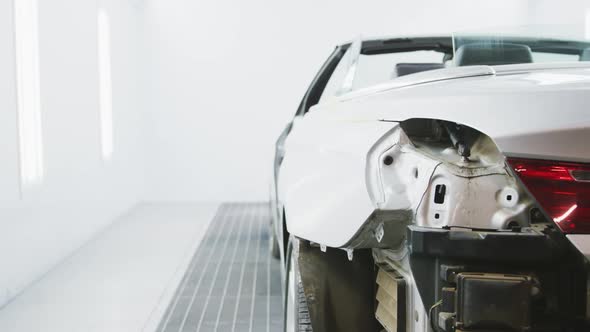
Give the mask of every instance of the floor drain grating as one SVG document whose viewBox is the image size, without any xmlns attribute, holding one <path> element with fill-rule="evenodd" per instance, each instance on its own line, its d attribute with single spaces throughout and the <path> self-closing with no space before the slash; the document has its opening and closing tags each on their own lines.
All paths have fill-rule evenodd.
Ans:
<svg viewBox="0 0 590 332">
<path fill-rule="evenodd" d="M 268 240 L 269 210 L 267 203 L 225 203 L 220 206 L 205 236 L 195 254 L 157 330 L 163 332 L 246 331 L 265 332 L 282 331 L 282 302 L 280 276 L 280 263 L 270 256 Z"/>
</svg>

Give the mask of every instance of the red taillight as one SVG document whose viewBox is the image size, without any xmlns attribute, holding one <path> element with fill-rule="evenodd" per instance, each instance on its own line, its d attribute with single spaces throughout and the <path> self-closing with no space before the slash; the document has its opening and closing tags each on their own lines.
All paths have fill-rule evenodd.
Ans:
<svg viewBox="0 0 590 332">
<path fill-rule="evenodd" d="M 507 158 L 510 164 L 531 193 L 546 212 L 565 233 L 590 233 L 590 164 L 586 164 L 515 158 Z"/>
</svg>

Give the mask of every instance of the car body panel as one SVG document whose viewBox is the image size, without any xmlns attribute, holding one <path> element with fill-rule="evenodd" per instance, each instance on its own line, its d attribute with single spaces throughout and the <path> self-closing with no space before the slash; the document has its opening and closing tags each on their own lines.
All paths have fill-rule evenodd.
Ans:
<svg viewBox="0 0 590 332">
<path fill-rule="evenodd" d="M 365 182 L 366 162 L 367 153 L 375 142 L 396 124 L 377 121 L 354 122 L 350 121 L 335 123 L 329 121 L 315 120 L 316 114 L 311 113 L 294 121 L 292 132 L 285 142 L 287 151 L 279 179 L 279 195 L 286 205 L 287 223 L 289 232 L 307 239 L 323 239 L 320 243 L 330 246 L 338 246 L 343 244 L 331 239 L 351 238 L 358 230 L 358 225 L 347 221 L 352 220 L 365 221 L 373 211 L 374 206 L 370 199 Z"/>
<path fill-rule="evenodd" d="M 371 215 L 379 209 L 378 200 L 371 196 L 373 190 L 368 182 L 368 153 L 403 121 L 415 118 L 434 119 L 458 123 L 476 129 L 489 137 L 504 155 L 534 156 L 549 159 L 590 162 L 590 116 L 586 106 L 590 104 L 590 65 L 577 63 L 561 65 L 512 65 L 492 67 L 484 66 L 442 69 L 408 76 L 374 87 L 345 94 L 312 107 L 307 115 L 296 117 L 291 131 L 284 141 L 285 154 L 278 182 L 279 205 L 285 207 L 288 231 L 293 235 L 331 247 L 344 247 L 359 231 Z M 481 209 L 477 206 L 468 207 L 478 197 L 456 194 L 456 199 L 464 204 L 465 209 L 455 209 L 452 216 L 456 226 L 483 227 L 496 228 L 499 224 L 491 219 L 475 222 L 467 222 L 469 217 L 478 218 L 501 214 L 500 224 L 510 216 L 517 216 L 525 207 L 506 206 L 478 215 Z M 490 196 L 494 196 L 494 190 L 516 190 L 506 171 L 494 180 L 494 186 L 489 188 Z M 429 182 L 425 182 L 411 196 L 413 201 L 402 209 L 416 211 L 423 196 L 429 194 Z M 423 222 L 427 226 L 442 227 L 449 223 L 430 224 Z M 501 199 L 497 199 L 494 204 L 502 205 Z M 501 208 L 513 209 L 507 212 Z"/>
<path fill-rule="evenodd" d="M 401 85 L 392 80 L 389 88 L 387 84 L 344 95 L 329 103 L 316 105 L 312 110 L 333 121 L 352 121 L 375 120 L 402 121 L 413 118 L 430 118 L 460 123 L 474 128 L 491 137 L 505 154 L 524 154 L 562 160 L 590 161 L 590 145 L 584 143 L 590 139 L 590 115 L 586 107 L 590 101 L 590 64 L 576 64 L 566 66 L 514 65 L 493 67 L 495 74 L 460 77 L 461 69 L 474 70 L 469 67 L 444 69 L 407 76 L 405 84 Z M 455 76 L 440 80 L 438 72 L 455 71 Z M 434 76 L 431 82 L 424 80 L 430 75 Z M 410 81 L 411 76 L 421 76 Z M 536 139 L 543 135 L 542 142 Z"/>
<path fill-rule="evenodd" d="M 584 234 L 569 234 L 571 235 L 567 235 L 567 237 L 582 254 L 588 259 L 590 259 L 590 235 Z"/>
</svg>

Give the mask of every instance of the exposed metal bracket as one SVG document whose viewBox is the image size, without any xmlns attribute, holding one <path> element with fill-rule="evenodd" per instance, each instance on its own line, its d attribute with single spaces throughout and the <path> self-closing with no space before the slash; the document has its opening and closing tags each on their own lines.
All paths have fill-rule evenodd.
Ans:
<svg viewBox="0 0 590 332">
<path fill-rule="evenodd" d="M 352 249 L 346 249 L 348 260 L 351 261 L 353 260 L 354 250 Z"/>
<path fill-rule="evenodd" d="M 375 231 L 375 238 L 380 244 L 385 234 L 383 223 L 380 223 Z"/>
</svg>

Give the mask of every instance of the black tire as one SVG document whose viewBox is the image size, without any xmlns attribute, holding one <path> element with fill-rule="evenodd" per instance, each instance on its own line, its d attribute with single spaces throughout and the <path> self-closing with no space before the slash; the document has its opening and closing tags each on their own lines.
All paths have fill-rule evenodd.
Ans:
<svg viewBox="0 0 590 332">
<path fill-rule="evenodd" d="M 304 291 L 299 272 L 297 261 L 297 250 L 293 247 L 298 245 L 298 241 L 290 237 L 287 256 L 287 266 L 285 294 L 285 300 L 284 331 L 309 332 L 313 332 L 309 311 Z M 293 291 L 294 295 L 294 303 L 289 307 L 291 284 L 289 279 L 291 275 L 295 278 L 294 287 Z M 289 310 L 293 310 L 293 326 L 289 330 L 288 313 Z"/>
</svg>

